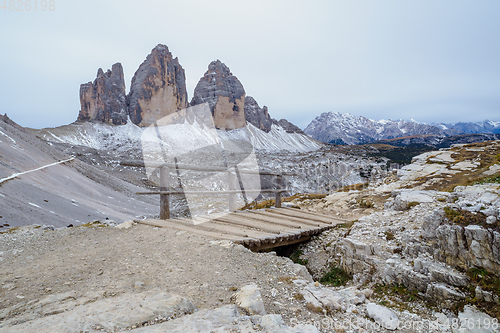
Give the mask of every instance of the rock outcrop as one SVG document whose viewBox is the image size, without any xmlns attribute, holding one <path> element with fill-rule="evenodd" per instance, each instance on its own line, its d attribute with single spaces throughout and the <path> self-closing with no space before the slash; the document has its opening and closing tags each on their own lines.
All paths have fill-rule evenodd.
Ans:
<svg viewBox="0 0 500 333">
<path fill-rule="evenodd" d="M 177 58 L 173 58 L 166 45 L 158 44 L 152 51 L 136 71 L 131 83 L 131 89 L 129 95 L 129 114 L 132 122 L 140 126 L 149 126 L 157 120 L 187 107 L 188 101 L 185 79 L 185 73 Z"/>
<path fill-rule="evenodd" d="M 269 115 L 268 110 L 266 106 L 260 107 L 254 98 L 250 96 L 245 96 L 245 104 L 244 108 L 245 118 L 247 122 L 264 131 L 267 133 L 270 131 L 274 120 Z"/>
<path fill-rule="evenodd" d="M 192 106 L 204 103 L 208 103 L 210 107 L 216 128 L 219 129 L 230 130 L 244 127 L 246 124 L 244 106 L 245 108 L 245 90 L 237 77 L 232 74 L 227 66 L 219 60 L 210 63 L 207 71 L 197 84 L 191 104 Z"/>
<path fill-rule="evenodd" d="M 100 68 L 97 73 L 97 78 L 92 82 L 85 83 L 80 86 L 80 97 L 81 109 L 78 117 L 78 121 L 97 121 L 115 125 L 125 124 L 127 121 L 127 105 L 123 69 L 121 63 L 116 63 L 106 73 Z"/>
<path fill-rule="evenodd" d="M 304 134 L 304 132 L 297 126 L 291 123 L 285 119 L 281 119 L 276 123 L 280 126 L 288 133 L 295 133 Z"/>
</svg>

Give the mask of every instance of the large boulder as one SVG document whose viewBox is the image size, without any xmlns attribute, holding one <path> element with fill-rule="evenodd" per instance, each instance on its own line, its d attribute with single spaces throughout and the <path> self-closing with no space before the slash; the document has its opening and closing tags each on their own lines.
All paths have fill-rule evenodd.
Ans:
<svg viewBox="0 0 500 333">
<path fill-rule="evenodd" d="M 185 73 L 177 58 L 174 58 L 166 45 L 158 44 L 147 57 L 135 73 L 131 83 L 131 89 L 129 95 L 129 114 L 132 122 L 140 126 L 148 126 L 160 119 L 171 114 L 187 107 L 188 101 L 185 79 Z"/>
<path fill-rule="evenodd" d="M 215 127 L 218 129 L 230 130 L 244 127 L 246 124 L 244 106 L 245 108 L 245 91 L 240 81 L 232 74 L 227 66 L 219 60 L 210 63 L 207 71 L 197 84 L 191 104 L 192 106 L 205 103 L 209 104 L 214 120 Z"/>
<path fill-rule="evenodd" d="M 121 63 L 117 63 L 112 66 L 112 69 L 105 72 L 99 67 L 96 79 L 92 82 L 85 83 L 80 86 L 80 97 L 81 109 L 78 116 L 78 121 L 97 121 L 115 125 L 125 124 L 127 121 L 127 105 L 123 69 Z"/>
</svg>

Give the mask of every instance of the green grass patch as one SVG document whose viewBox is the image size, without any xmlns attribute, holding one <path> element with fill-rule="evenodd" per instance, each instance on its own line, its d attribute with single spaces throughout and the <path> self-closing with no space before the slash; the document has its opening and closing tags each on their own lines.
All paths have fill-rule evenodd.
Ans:
<svg viewBox="0 0 500 333">
<path fill-rule="evenodd" d="M 485 178 L 475 182 L 474 184 L 479 184 L 496 183 L 500 183 L 500 175 L 492 177 L 486 178 Z"/>
<path fill-rule="evenodd" d="M 487 216 L 481 212 L 473 213 L 469 211 L 462 209 L 456 209 L 446 206 L 443 209 L 446 217 L 451 223 L 456 224 L 461 226 L 476 225 L 480 226 L 487 229 L 500 230 L 500 225 L 499 220 L 493 224 L 487 224 L 486 222 Z"/>
<path fill-rule="evenodd" d="M 480 286 L 484 290 L 489 291 L 496 295 L 500 297 L 500 279 L 487 271 L 483 268 L 472 268 L 467 271 L 467 274 L 471 280 L 471 282 L 475 284 Z"/>
<path fill-rule="evenodd" d="M 390 296 L 397 296 L 403 302 L 411 302 L 417 299 L 418 295 L 418 290 L 411 290 L 407 288 L 404 284 L 400 284 L 390 285 L 383 284 L 381 285 L 377 285 L 374 289 L 374 293 L 380 297 L 385 296 L 383 295 Z"/>
<path fill-rule="evenodd" d="M 294 251 L 290 257 L 291 260 L 295 263 L 303 265 L 307 265 L 308 261 L 308 259 L 301 259 L 300 257 L 303 253 L 303 251 L 298 249 Z"/>
<path fill-rule="evenodd" d="M 351 278 L 351 276 L 341 268 L 336 266 L 332 266 L 330 269 L 324 276 L 320 278 L 319 282 L 323 284 L 334 286 L 341 286 L 346 284 Z"/>
<path fill-rule="evenodd" d="M 464 305 L 468 304 L 470 305 L 474 305 L 479 309 L 494 318 L 500 319 L 500 306 L 494 302 L 488 302 L 476 299 L 475 294 L 476 285 L 485 291 L 490 292 L 494 295 L 500 297 L 500 279 L 483 268 L 472 268 L 467 271 L 467 274 L 471 281 L 469 285 L 462 290 L 469 293 L 473 296 L 463 301 L 458 302 L 453 310 L 456 313 L 463 310 Z"/>
</svg>

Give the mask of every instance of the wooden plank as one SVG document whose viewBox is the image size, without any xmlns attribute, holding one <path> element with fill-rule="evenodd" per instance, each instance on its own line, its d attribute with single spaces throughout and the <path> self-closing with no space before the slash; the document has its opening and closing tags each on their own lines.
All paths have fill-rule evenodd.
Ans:
<svg viewBox="0 0 500 333">
<path fill-rule="evenodd" d="M 134 220 L 134 222 L 147 225 L 158 227 L 168 228 L 172 228 L 177 230 L 190 232 L 196 234 L 206 236 L 217 239 L 223 239 L 235 241 L 240 241 L 243 239 L 240 237 L 228 234 L 217 233 L 204 230 L 198 229 L 180 224 L 170 223 L 174 220 L 165 221 L 163 220 L 149 219 L 144 220 Z"/>
<path fill-rule="evenodd" d="M 253 227 L 242 226 L 233 222 L 227 221 L 221 221 L 217 220 L 216 224 L 220 225 L 216 230 L 228 230 L 228 232 L 235 232 L 232 230 L 241 230 L 241 234 L 246 237 L 250 237 L 260 239 L 264 239 L 272 237 L 279 235 L 286 235 L 291 234 L 291 232 L 283 231 L 280 234 L 276 233 L 271 233 L 268 231 Z"/>
<path fill-rule="evenodd" d="M 286 217 L 281 216 L 274 214 L 269 213 L 258 210 L 257 211 L 253 210 L 243 211 L 233 213 L 238 216 L 243 216 L 248 219 L 273 224 L 280 226 L 283 226 L 296 229 L 305 229 L 313 227 L 317 227 L 318 224 L 309 225 L 309 224 L 302 223 L 302 220 L 298 221 L 291 219 L 286 219 Z"/>
<path fill-rule="evenodd" d="M 192 217 L 183 218 L 179 219 L 182 220 L 192 224 L 195 225 L 197 224 L 206 222 L 206 219 L 213 219 L 227 215 L 227 213 L 223 212 L 225 213 L 215 213 L 207 215 L 198 216 Z"/>
<path fill-rule="evenodd" d="M 263 216 L 267 216 L 268 218 L 272 218 L 296 222 L 303 226 L 307 225 L 315 227 L 319 227 L 323 225 L 328 225 L 328 223 L 321 222 L 315 221 L 311 221 L 306 218 L 302 217 L 285 215 L 286 214 L 278 214 L 275 210 L 267 209 L 265 210 L 260 210 L 248 211 L 253 214 L 257 214 Z"/>
<path fill-rule="evenodd" d="M 285 209 L 276 209 L 272 210 L 270 209 L 266 209 L 266 211 L 271 212 L 269 211 L 275 212 L 282 215 L 293 217 L 299 217 L 313 221 L 329 224 L 332 224 L 339 221 L 334 221 L 333 219 L 329 218 L 324 218 L 315 216 L 311 214 L 307 214 L 306 212 L 302 212 L 297 209 L 289 209 L 291 210 Z"/>
<path fill-rule="evenodd" d="M 205 222 L 195 225 L 191 223 L 187 224 L 187 222 L 175 220 L 172 220 L 172 222 L 176 222 L 190 226 L 191 226 L 197 229 L 201 229 L 213 232 L 230 234 L 238 236 L 242 238 L 246 238 L 248 237 L 253 238 L 257 238 L 266 237 L 270 235 L 265 232 L 251 229 L 236 225 L 225 224 L 221 222 L 217 222 L 209 218 L 204 218 Z M 198 217 L 201 221 L 204 217 Z"/>
<path fill-rule="evenodd" d="M 217 218 L 216 221 L 221 221 L 227 223 L 239 225 L 257 229 L 275 234 L 292 233 L 297 233 L 301 231 L 301 229 L 287 227 L 275 225 L 270 223 L 266 223 L 262 221 L 252 220 L 247 218 L 247 216 L 238 216 L 234 214 L 231 214 L 224 217 Z"/>
<path fill-rule="evenodd" d="M 349 222 L 348 220 L 336 217 L 334 217 L 319 213 L 316 212 L 312 212 L 304 210 L 299 210 L 300 211 L 305 212 L 308 214 L 324 218 L 328 219 L 332 219 L 340 221 L 346 223 L 344 222 Z M 282 209 L 287 210 L 297 211 L 298 209 L 294 208 L 291 208 L 285 207 Z"/>
</svg>

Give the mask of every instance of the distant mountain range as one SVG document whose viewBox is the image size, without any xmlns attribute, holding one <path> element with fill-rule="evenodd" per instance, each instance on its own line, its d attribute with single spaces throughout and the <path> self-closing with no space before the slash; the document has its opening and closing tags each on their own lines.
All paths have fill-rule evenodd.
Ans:
<svg viewBox="0 0 500 333">
<path fill-rule="evenodd" d="M 500 134 L 500 121 L 496 121 L 484 120 L 484 121 L 475 123 L 469 122 L 466 123 L 460 122 L 454 124 L 446 123 L 433 123 L 430 124 L 439 127 L 445 130 L 450 129 L 454 129 L 460 132 L 466 134 L 485 133 L 489 133 Z"/>
<path fill-rule="evenodd" d="M 439 136 L 445 137 L 462 134 L 481 133 L 500 133 L 500 122 L 486 120 L 482 122 L 474 123 L 462 123 L 450 124 L 446 123 L 434 124 L 430 124 L 420 123 L 413 120 L 372 120 L 362 116 L 355 116 L 348 113 L 330 112 L 324 113 L 317 117 L 305 128 L 304 132 L 315 139 L 326 143 L 339 144 L 361 144 L 402 137 L 426 135 Z"/>
</svg>

